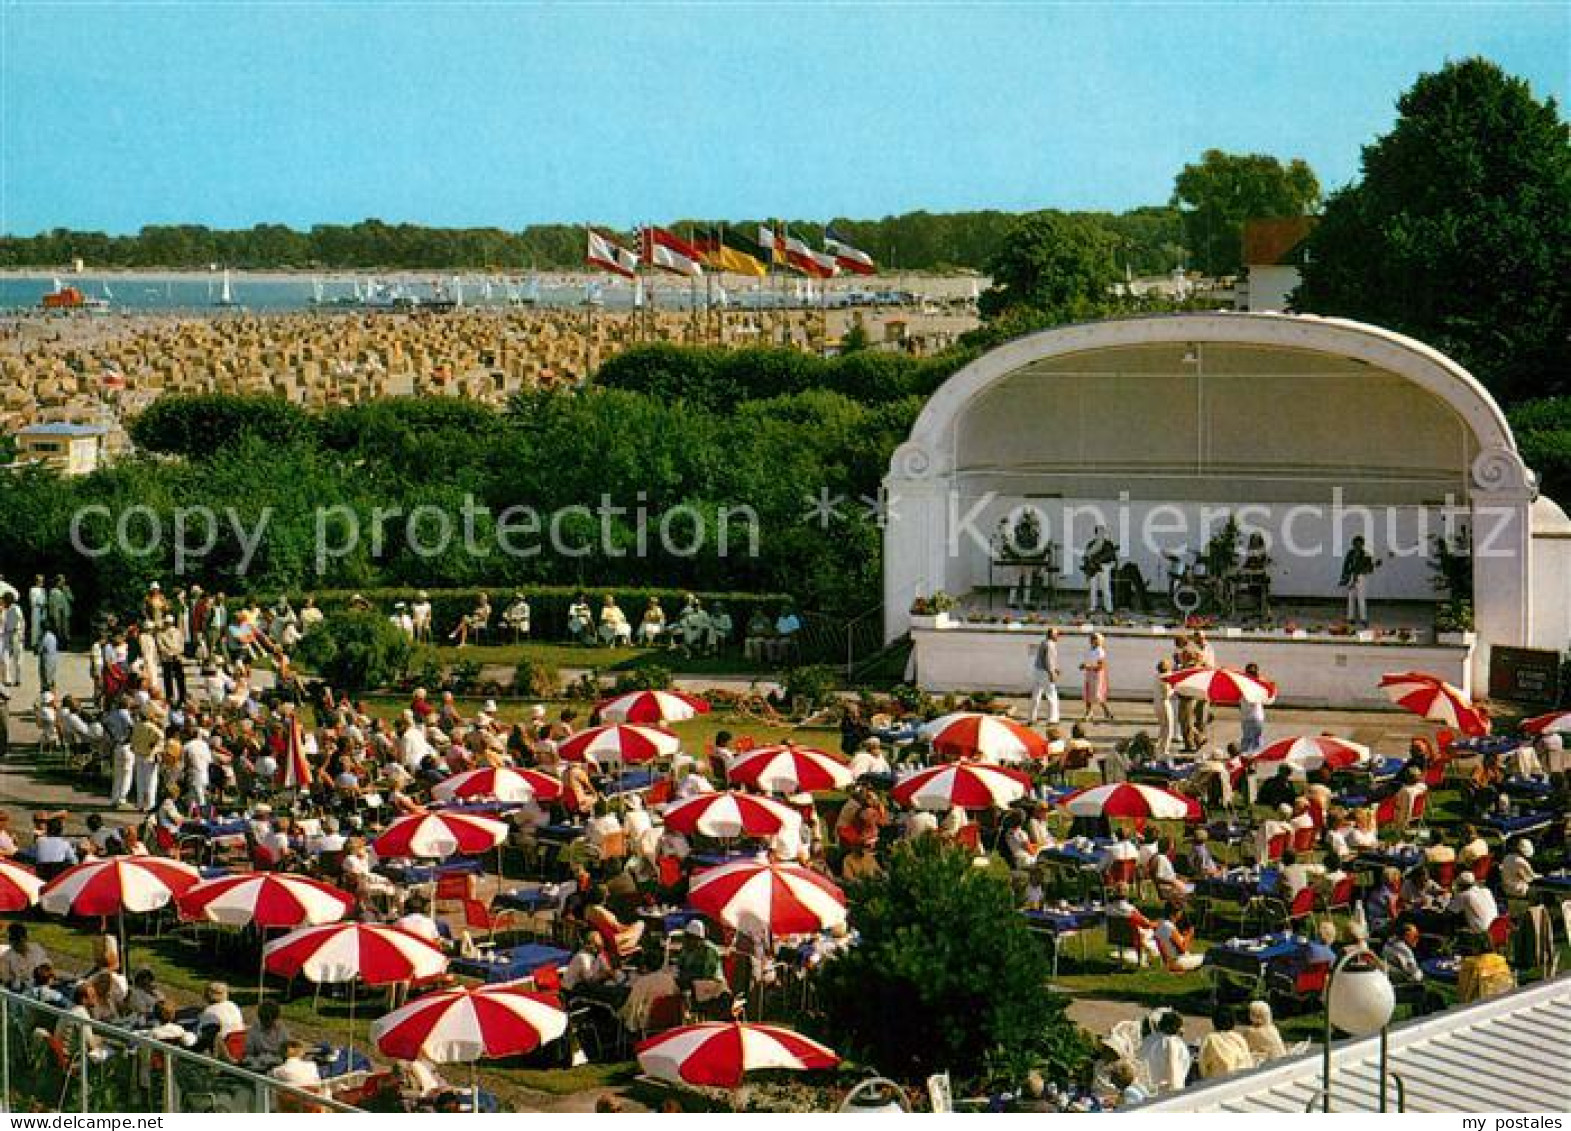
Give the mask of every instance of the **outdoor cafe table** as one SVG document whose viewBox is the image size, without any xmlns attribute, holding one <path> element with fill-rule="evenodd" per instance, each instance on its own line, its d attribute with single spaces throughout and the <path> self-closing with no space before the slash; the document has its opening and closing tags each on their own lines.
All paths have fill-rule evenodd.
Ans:
<svg viewBox="0 0 1571 1131">
<path fill-rule="evenodd" d="M 1571 899 L 1571 870 L 1562 869 L 1558 871 L 1539 876 L 1531 885 L 1531 889 L 1558 899 Z"/>
<path fill-rule="evenodd" d="M 1084 931 L 1103 922 L 1106 910 L 1099 901 L 1080 905 L 1055 904 L 1039 909 L 1025 909 L 1021 912 L 1030 930 L 1052 938 L 1052 975 L 1056 980 L 1063 937 L 1080 935 L 1082 942 L 1082 962 L 1084 958 Z"/>
<path fill-rule="evenodd" d="M 311 1052 L 311 1059 L 317 1063 L 319 1074 L 325 1081 L 357 1072 L 369 1072 L 373 1066 L 369 1058 L 361 1052 L 344 1047 L 337 1047 L 326 1045 L 319 1045 Z"/>
<path fill-rule="evenodd" d="M 1455 757 L 1467 757 L 1494 754 L 1504 755 L 1524 745 L 1524 740 L 1516 736 L 1500 735 L 1484 735 L 1457 739 L 1450 744 L 1449 750 Z"/>
<path fill-rule="evenodd" d="M 523 808 L 520 803 L 491 800 L 443 802 L 432 803 L 430 810 L 435 811 L 499 818 Z"/>
<path fill-rule="evenodd" d="M 407 886 L 434 883 L 440 876 L 471 874 L 479 875 L 485 872 L 486 863 L 484 858 L 476 856 L 460 856 L 434 864 L 427 864 L 395 861 L 382 864 L 378 869 L 389 879 L 401 886 Z"/>
<path fill-rule="evenodd" d="M 1478 823 L 1484 832 L 1493 832 L 1503 840 L 1516 836 L 1528 836 L 1545 831 L 1551 827 L 1557 818 L 1557 814 L 1551 811 L 1528 811 L 1506 815 L 1492 813 L 1480 819 Z"/>
<path fill-rule="evenodd" d="M 454 974 L 478 978 L 487 983 L 495 984 L 515 981 L 531 977 L 538 969 L 549 966 L 563 967 L 572 959 L 571 951 L 541 943 L 528 943 L 498 950 L 471 958 L 459 957 L 453 959 L 450 967 Z"/>
<path fill-rule="evenodd" d="M 1280 933 L 1253 939 L 1233 939 L 1209 948 L 1205 954 L 1203 966 L 1214 980 L 1243 978 L 1251 983 L 1255 992 L 1260 991 L 1270 970 L 1279 966 L 1285 967 L 1301 961 L 1308 953 L 1309 945 L 1306 939 L 1287 933 Z"/>
<path fill-rule="evenodd" d="M 673 935 L 682 931 L 691 922 L 701 920 L 703 915 L 695 910 L 671 907 L 653 907 L 640 909 L 636 916 L 647 925 L 649 929 L 662 934 Z"/>
<path fill-rule="evenodd" d="M 525 889 L 520 888 L 496 894 L 492 904 L 494 909 L 508 909 L 522 912 L 527 915 L 531 915 L 555 909 L 560 901 L 557 895 L 542 888 Z"/>
<path fill-rule="evenodd" d="M 1197 896 L 1228 900 L 1240 904 L 1244 904 L 1256 898 L 1270 894 L 1275 891 L 1280 874 L 1276 868 L 1268 867 L 1263 869 L 1241 868 L 1232 869 L 1218 876 L 1202 877 L 1195 881 L 1194 890 Z"/>
<path fill-rule="evenodd" d="M 1514 797 L 1532 800 L 1548 798 L 1554 791 L 1546 776 L 1527 776 L 1517 775 L 1506 778 L 1501 787 L 1505 793 Z"/>
<path fill-rule="evenodd" d="M 602 775 L 597 781 L 597 785 L 605 797 L 619 797 L 643 792 L 651 788 L 661 775 L 658 771 L 647 768 L 626 768 Z"/>
<path fill-rule="evenodd" d="M 1394 845 L 1360 851 L 1348 864 L 1348 870 L 1355 872 L 1371 872 L 1390 867 L 1396 868 L 1404 873 L 1423 863 L 1425 859 L 1425 850 L 1415 845 Z"/>
<path fill-rule="evenodd" d="M 246 819 L 239 817 L 216 820 L 186 820 L 180 827 L 178 835 L 182 838 L 197 837 L 217 843 L 234 843 L 243 842 L 247 834 L 248 824 Z"/>
<path fill-rule="evenodd" d="M 1130 771 L 1129 778 L 1132 782 L 1168 786 L 1190 780 L 1196 771 L 1197 762 L 1188 762 L 1179 764 L 1147 763 L 1137 766 Z"/>
<path fill-rule="evenodd" d="M 552 823 L 538 826 L 535 832 L 535 838 L 539 842 L 565 846 L 583 838 L 586 833 L 586 826 L 580 824 Z"/>
<path fill-rule="evenodd" d="M 1067 841 L 1055 846 L 1044 849 L 1039 855 L 1038 859 L 1044 862 L 1055 863 L 1080 868 L 1095 868 L 1099 866 L 1101 851 L 1113 842 L 1109 840 L 1098 838 L 1086 844 L 1076 841 Z"/>
<path fill-rule="evenodd" d="M 1455 986 L 1458 982 L 1461 960 L 1454 956 L 1442 956 L 1420 960 L 1420 967 L 1427 980 Z"/>
</svg>

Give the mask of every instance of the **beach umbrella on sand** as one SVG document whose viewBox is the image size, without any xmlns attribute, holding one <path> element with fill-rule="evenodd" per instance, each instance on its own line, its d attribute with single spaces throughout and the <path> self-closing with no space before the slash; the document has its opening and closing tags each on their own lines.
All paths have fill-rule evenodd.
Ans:
<svg viewBox="0 0 1571 1131">
<path fill-rule="evenodd" d="M 1215 704 L 1270 703 L 1276 698 L 1277 689 L 1274 683 L 1252 677 L 1241 671 L 1225 668 L 1187 668 L 1161 677 L 1173 690 L 1175 694 L 1189 698 L 1202 699 Z"/>
<path fill-rule="evenodd" d="M 375 1021 L 369 1033 L 380 1053 L 401 1060 L 423 1059 L 437 1063 L 469 1063 L 471 1067 L 471 1091 L 478 1111 L 479 1093 L 474 1074 L 474 1063 L 481 1059 L 523 1056 L 564 1035 L 569 1018 L 557 996 L 527 990 L 516 984 L 450 988 L 419 997 Z"/>
<path fill-rule="evenodd" d="M 760 747 L 738 757 L 727 772 L 727 780 L 734 784 L 745 784 L 773 793 L 789 794 L 803 792 L 811 793 L 842 788 L 850 784 L 852 779 L 847 763 L 838 757 L 823 750 L 787 743 L 782 745 Z"/>
<path fill-rule="evenodd" d="M 1021 772 L 978 762 L 954 762 L 924 769 L 902 779 L 895 786 L 892 793 L 897 802 L 911 808 L 934 811 L 947 811 L 954 807 L 969 809 L 1005 808 L 1028 793 L 1031 787 L 1030 778 Z"/>
<path fill-rule="evenodd" d="M 673 755 L 680 747 L 680 739 L 668 731 L 654 726 L 614 723 L 588 729 L 572 736 L 558 745 L 557 753 L 564 759 L 571 761 L 593 760 L 598 763 L 639 764 L 654 761 L 657 757 Z"/>
<path fill-rule="evenodd" d="M 505 823 L 486 817 L 460 812 L 413 813 L 396 820 L 372 843 L 377 855 L 383 859 L 408 858 L 444 858 L 456 854 L 475 855 L 499 846 L 507 837 L 510 828 Z"/>
<path fill-rule="evenodd" d="M 635 1050 L 641 1069 L 659 1079 L 701 1087 L 738 1088 L 746 1072 L 770 1069 L 809 1071 L 832 1069 L 840 1062 L 837 1053 L 791 1030 L 775 1026 L 730 1021 L 701 1023 L 673 1029 L 641 1042 Z"/>
<path fill-rule="evenodd" d="M 661 690 L 645 690 L 628 693 L 605 700 L 597 705 L 597 712 L 603 721 L 611 723 L 660 723 L 690 720 L 700 714 L 708 713 L 710 708 L 707 702 L 697 697 L 680 692 Z"/>
<path fill-rule="evenodd" d="M 976 758 L 984 761 L 1021 762 L 1028 758 L 1041 759 L 1048 755 L 1048 743 L 1044 737 L 1012 719 L 975 712 L 956 712 L 941 717 L 923 726 L 923 734 L 935 751 L 948 758 Z"/>
<path fill-rule="evenodd" d="M 788 828 L 796 828 L 800 823 L 800 815 L 789 807 L 765 797 L 735 792 L 716 792 L 697 796 L 674 803 L 665 809 L 663 819 L 665 826 L 677 832 L 696 833 L 718 839 L 729 839 L 742 836 L 771 837 Z"/>
<path fill-rule="evenodd" d="M 1199 821 L 1203 816 L 1203 809 L 1196 800 L 1162 788 L 1130 783 L 1113 783 L 1076 791 L 1061 800 L 1058 805 L 1073 816 L 1088 817 L 1126 818 L 1141 821 L 1148 819 Z"/>
<path fill-rule="evenodd" d="M 779 936 L 813 933 L 843 924 L 847 918 L 844 893 L 824 876 L 800 866 L 761 858 L 734 861 L 698 873 L 690 883 L 688 902 L 692 908 L 737 930 Z"/>
<path fill-rule="evenodd" d="M 1522 725 L 1522 730 L 1531 735 L 1562 734 L 1571 734 L 1571 711 L 1557 711 L 1527 719 Z"/>
<path fill-rule="evenodd" d="M 1469 735 L 1487 734 L 1487 725 L 1483 716 L 1473 705 L 1464 692 L 1436 676 L 1420 672 L 1404 672 L 1383 675 L 1379 684 L 1389 700 L 1424 719 Z"/>
<path fill-rule="evenodd" d="M 1299 775 L 1327 766 L 1333 770 L 1344 769 L 1369 760 L 1371 756 L 1370 748 L 1329 735 L 1305 735 L 1278 740 L 1262 749 L 1252 760 L 1255 773 L 1274 773 L 1280 764 L 1292 765 Z"/>
<path fill-rule="evenodd" d="M 0 912 L 15 912 L 24 910 L 36 904 L 44 883 L 31 869 L 8 860 L 0 859 Z"/>
<path fill-rule="evenodd" d="M 558 779 L 536 770 L 504 767 L 485 767 L 454 774 L 432 787 L 432 797 L 443 802 L 479 798 L 491 798 L 504 803 L 526 803 L 532 800 L 548 802 L 561 796 L 562 786 Z"/>
</svg>

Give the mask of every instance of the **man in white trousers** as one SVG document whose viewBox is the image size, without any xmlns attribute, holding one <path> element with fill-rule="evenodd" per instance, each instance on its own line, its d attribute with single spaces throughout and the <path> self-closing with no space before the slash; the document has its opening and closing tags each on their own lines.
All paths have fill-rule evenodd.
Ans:
<svg viewBox="0 0 1571 1131">
<path fill-rule="evenodd" d="M 1059 630 L 1055 627 L 1049 627 L 1035 650 L 1032 663 L 1033 687 L 1029 723 L 1034 724 L 1038 721 L 1041 705 L 1045 697 L 1047 705 L 1047 725 L 1057 725 L 1060 721 L 1060 704 L 1057 683 L 1060 673 L 1058 652 Z"/>
<path fill-rule="evenodd" d="M 21 670 L 25 633 L 25 618 L 12 592 L 0 593 L 0 680 L 5 686 L 18 687 L 21 681 Z"/>
<path fill-rule="evenodd" d="M 1166 766 L 1172 763 L 1172 746 L 1177 729 L 1176 708 L 1173 689 L 1163 678 L 1172 672 L 1172 663 L 1166 659 L 1158 661 L 1153 688 L 1153 704 L 1158 726 L 1154 747 L 1154 760 Z"/>
</svg>

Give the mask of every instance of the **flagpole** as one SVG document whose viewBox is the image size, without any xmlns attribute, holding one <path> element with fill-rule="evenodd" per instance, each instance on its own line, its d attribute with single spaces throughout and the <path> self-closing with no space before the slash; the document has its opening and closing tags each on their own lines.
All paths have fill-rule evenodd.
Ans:
<svg viewBox="0 0 1571 1131">
<path fill-rule="evenodd" d="M 591 283 L 586 284 L 583 298 L 586 318 L 583 368 L 583 382 L 587 384 L 591 362 L 594 327 L 593 305 L 590 299 L 590 289 Z M 592 229 L 590 225 L 586 224 L 586 245 Z"/>
</svg>

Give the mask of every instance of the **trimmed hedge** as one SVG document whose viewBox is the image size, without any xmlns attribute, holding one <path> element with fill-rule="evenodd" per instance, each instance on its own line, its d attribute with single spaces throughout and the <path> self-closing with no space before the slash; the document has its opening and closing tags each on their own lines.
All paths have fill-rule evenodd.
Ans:
<svg viewBox="0 0 1571 1131">
<path fill-rule="evenodd" d="M 502 617 L 516 592 L 523 592 L 531 607 L 531 640 L 567 641 L 568 607 L 581 592 L 597 617 L 604 594 L 613 593 L 635 631 L 650 597 L 657 598 L 665 611 L 668 624 L 674 623 L 690 590 L 663 588 L 619 588 L 523 586 L 497 588 L 425 589 L 432 607 L 435 642 L 440 644 L 462 617 L 472 612 L 479 592 L 487 592 L 493 611 L 489 642 L 511 642 L 502 625 Z M 752 612 L 761 608 L 772 624 L 782 605 L 793 600 L 789 595 L 697 592 L 706 609 L 712 610 L 716 603 L 723 604 L 734 621 L 730 645 L 738 645 Z M 354 590 L 323 590 L 311 592 L 322 611 L 330 614 L 345 608 L 356 593 L 363 597 L 379 612 L 390 613 L 396 601 L 414 602 L 419 589 L 404 587 Z"/>
</svg>

